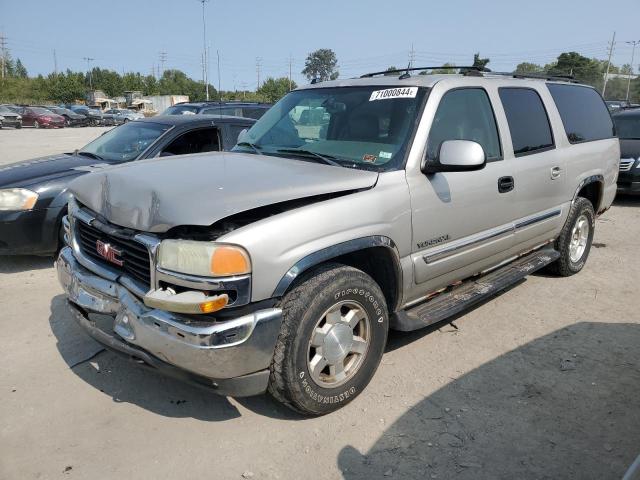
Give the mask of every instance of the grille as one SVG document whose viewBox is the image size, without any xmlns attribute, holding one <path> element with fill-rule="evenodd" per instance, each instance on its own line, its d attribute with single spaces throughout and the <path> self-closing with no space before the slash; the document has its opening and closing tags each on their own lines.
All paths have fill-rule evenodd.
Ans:
<svg viewBox="0 0 640 480">
<path fill-rule="evenodd" d="M 619 165 L 619 171 L 623 171 L 624 172 L 629 171 L 632 167 L 634 163 L 634 159 L 632 158 L 630 159 L 621 159 Z"/>
<path fill-rule="evenodd" d="M 150 286 L 150 260 L 148 251 L 146 247 L 140 243 L 132 239 L 125 239 L 111 235 L 100 230 L 81 221 L 76 221 L 78 242 L 80 248 L 83 254 L 98 263 L 126 274 L 133 279 L 143 282 L 146 286 Z M 96 244 L 98 240 L 108 244 L 121 252 L 119 259 L 123 262 L 122 267 L 110 262 L 97 253 Z"/>
</svg>

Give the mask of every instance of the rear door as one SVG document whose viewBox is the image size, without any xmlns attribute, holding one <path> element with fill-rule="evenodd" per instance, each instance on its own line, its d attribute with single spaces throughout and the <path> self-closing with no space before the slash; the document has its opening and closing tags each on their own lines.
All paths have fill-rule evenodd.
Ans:
<svg viewBox="0 0 640 480">
<path fill-rule="evenodd" d="M 433 119 L 427 141 L 426 154 L 429 159 L 436 158 L 442 143 L 447 140 L 469 140 L 477 142 L 483 147 L 488 162 L 482 170 L 461 172 L 443 172 L 408 176 L 412 205 L 413 243 L 412 261 L 418 290 L 429 291 L 467 277 L 501 261 L 508 255 L 513 243 L 513 221 L 516 215 L 515 194 L 513 187 L 513 164 L 504 160 L 498 126 L 492 105 L 491 96 L 495 102 L 495 95 L 480 87 L 463 87 L 449 90 L 442 95 Z"/>
<path fill-rule="evenodd" d="M 523 250 L 552 238 L 563 220 L 562 209 L 565 198 L 566 166 L 563 157 L 557 148 L 548 113 L 542 96 L 549 96 L 543 83 L 540 89 L 527 86 L 514 86 L 500 87 L 498 91 L 508 126 L 512 148 L 507 154 L 512 159 L 515 169 L 515 179 L 518 213 L 515 225 L 515 244 Z"/>
</svg>

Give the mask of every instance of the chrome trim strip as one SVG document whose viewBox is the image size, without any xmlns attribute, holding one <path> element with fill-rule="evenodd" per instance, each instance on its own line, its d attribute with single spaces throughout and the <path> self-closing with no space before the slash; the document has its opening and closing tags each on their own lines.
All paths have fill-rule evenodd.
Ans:
<svg viewBox="0 0 640 480">
<path fill-rule="evenodd" d="M 452 242 L 433 250 L 432 253 L 423 256 L 423 260 L 428 264 L 432 263 L 443 258 L 496 238 L 501 236 L 514 234 L 515 230 L 515 226 L 511 224 L 506 226 L 491 230 L 484 233 L 478 234 Z"/>
<path fill-rule="evenodd" d="M 562 210 L 558 209 L 553 211 L 542 214 L 517 222 L 515 225 L 516 230 L 523 228 L 542 221 L 561 215 Z"/>
</svg>

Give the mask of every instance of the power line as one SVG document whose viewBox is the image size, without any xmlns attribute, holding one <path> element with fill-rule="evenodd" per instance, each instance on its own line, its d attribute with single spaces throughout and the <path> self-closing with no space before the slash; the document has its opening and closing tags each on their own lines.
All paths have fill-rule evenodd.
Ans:
<svg viewBox="0 0 640 480">
<path fill-rule="evenodd" d="M 163 74 L 164 74 L 165 69 L 164 67 L 167 57 L 167 53 L 166 51 L 163 51 L 159 52 L 159 60 L 161 67 L 160 67 Z"/>
<path fill-rule="evenodd" d="M 205 85 L 206 100 L 209 101 L 209 93 L 208 70 L 208 51 L 206 39 L 206 30 L 205 9 L 205 5 L 210 0 L 198 0 L 202 5 L 202 10 L 203 32 L 203 77 Z"/>
<path fill-rule="evenodd" d="M 626 100 L 628 103 L 629 99 L 630 87 L 631 79 L 634 73 L 634 70 L 633 65 L 634 61 L 635 49 L 636 45 L 640 44 L 640 40 L 636 40 L 634 41 L 628 41 L 624 43 L 631 45 L 632 45 L 632 53 L 631 57 L 630 70 L 631 70 L 629 75 L 628 80 L 626 95 Z"/>
<path fill-rule="evenodd" d="M 96 59 L 89 57 L 83 57 L 83 61 L 84 59 L 87 63 L 87 70 L 89 74 L 90 91 L 91 90 L 93 90 L 92 85 L 92 71 L 90 67 L 90 63 Z"/>
<path fill-rule="evenodd" d="M 1 75 L 2 79 L 4 79 L 6 74 L 7 53 L 7 49 L 6 44 L 7 38 L 4 33 L 0 33 L 0 63 L 1 63 L 0 67 Z"/>
<path fill-rule="evenodd" d="M 262 58 L 258 57 L 256 57 L 256 62 L 257 82 L 257 89 L 261 88 L 260 87 L 260 77 L 262 62 Z"/>
<path fill-rule="evenodd" d="M 609 72 L 611 63 L 611 59 L 615 45 L 615 40 L 616 32 L 614 31 L 611 43 L 609 45 L 609 54 L 608 56 L 606 72 L 604 78 L 604 83 L 602 92 L 602 96 L 605 97 L 606 88 L 608 80 Z"/>
</svg>

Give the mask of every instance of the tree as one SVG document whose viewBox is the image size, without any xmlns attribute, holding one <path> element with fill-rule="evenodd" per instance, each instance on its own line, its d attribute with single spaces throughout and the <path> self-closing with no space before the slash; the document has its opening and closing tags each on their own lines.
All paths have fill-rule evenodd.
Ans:
<svg viewBox="0 0 640 480">
<path fill-rule="evenodd" d="M 393 66 L 391 66 L 386 69 L 387 74 L 386 72 L 384 75 L 385 76 L 393 76 L 398 75 L 398 73 L 393 71 L 397 70 L 397 67 Z"/>
<path fill-rule="evenodd" d="M 480 54 L 479 52 L 474 54 L 473 66 L 478 68 L 482 70 L 486 68 L 486 65 L 490 62 L 490 58 L 480 58 Z"/>
<path fill-rule="evenodd" d="M 330 49 L 319 49 L 309 54 L 305 62 L 305 68 L 300 72 L 310 80 L 317 78 L 321 81 L 332 80 L 338 78 L 339 74 L 337 70 L 337 55 Z"/>
<path fill-rule="evenodd" d="M 544 68 L 538 64 L 527 62 L 522 62 L 516 66 L 514 73 L 519 74 L 540 73 L 544 73 Z"/>
<path fill-rule="evenodd" d="M 289 79 L 285 77 L 282 77 L 277 79 L 269 78 L 264 82 L 256 92 L 268 102 L 274 103 L 284 96 L 285 94 L 289 92 Z M 297 88 L 296 82 L 292 82 L 291 89 Z"/>
<path fill-rule="evenodd" d="M 603 66 L 600 61 L 585 57 L 576 52 L 564 52 L 559 55 L 555 64 L 550 65 L 547 72 L 551 75 L 572 75 L 579 81 L 585 83 L 601 88 L 603 80 Z"/>
<path fill-rule="evenodd" d="M 28 74 L 26 69 L 19 58 L 16 60 L 15 69 L 15 76 L 19 78 L 28 78 Z"/>
</svg>

